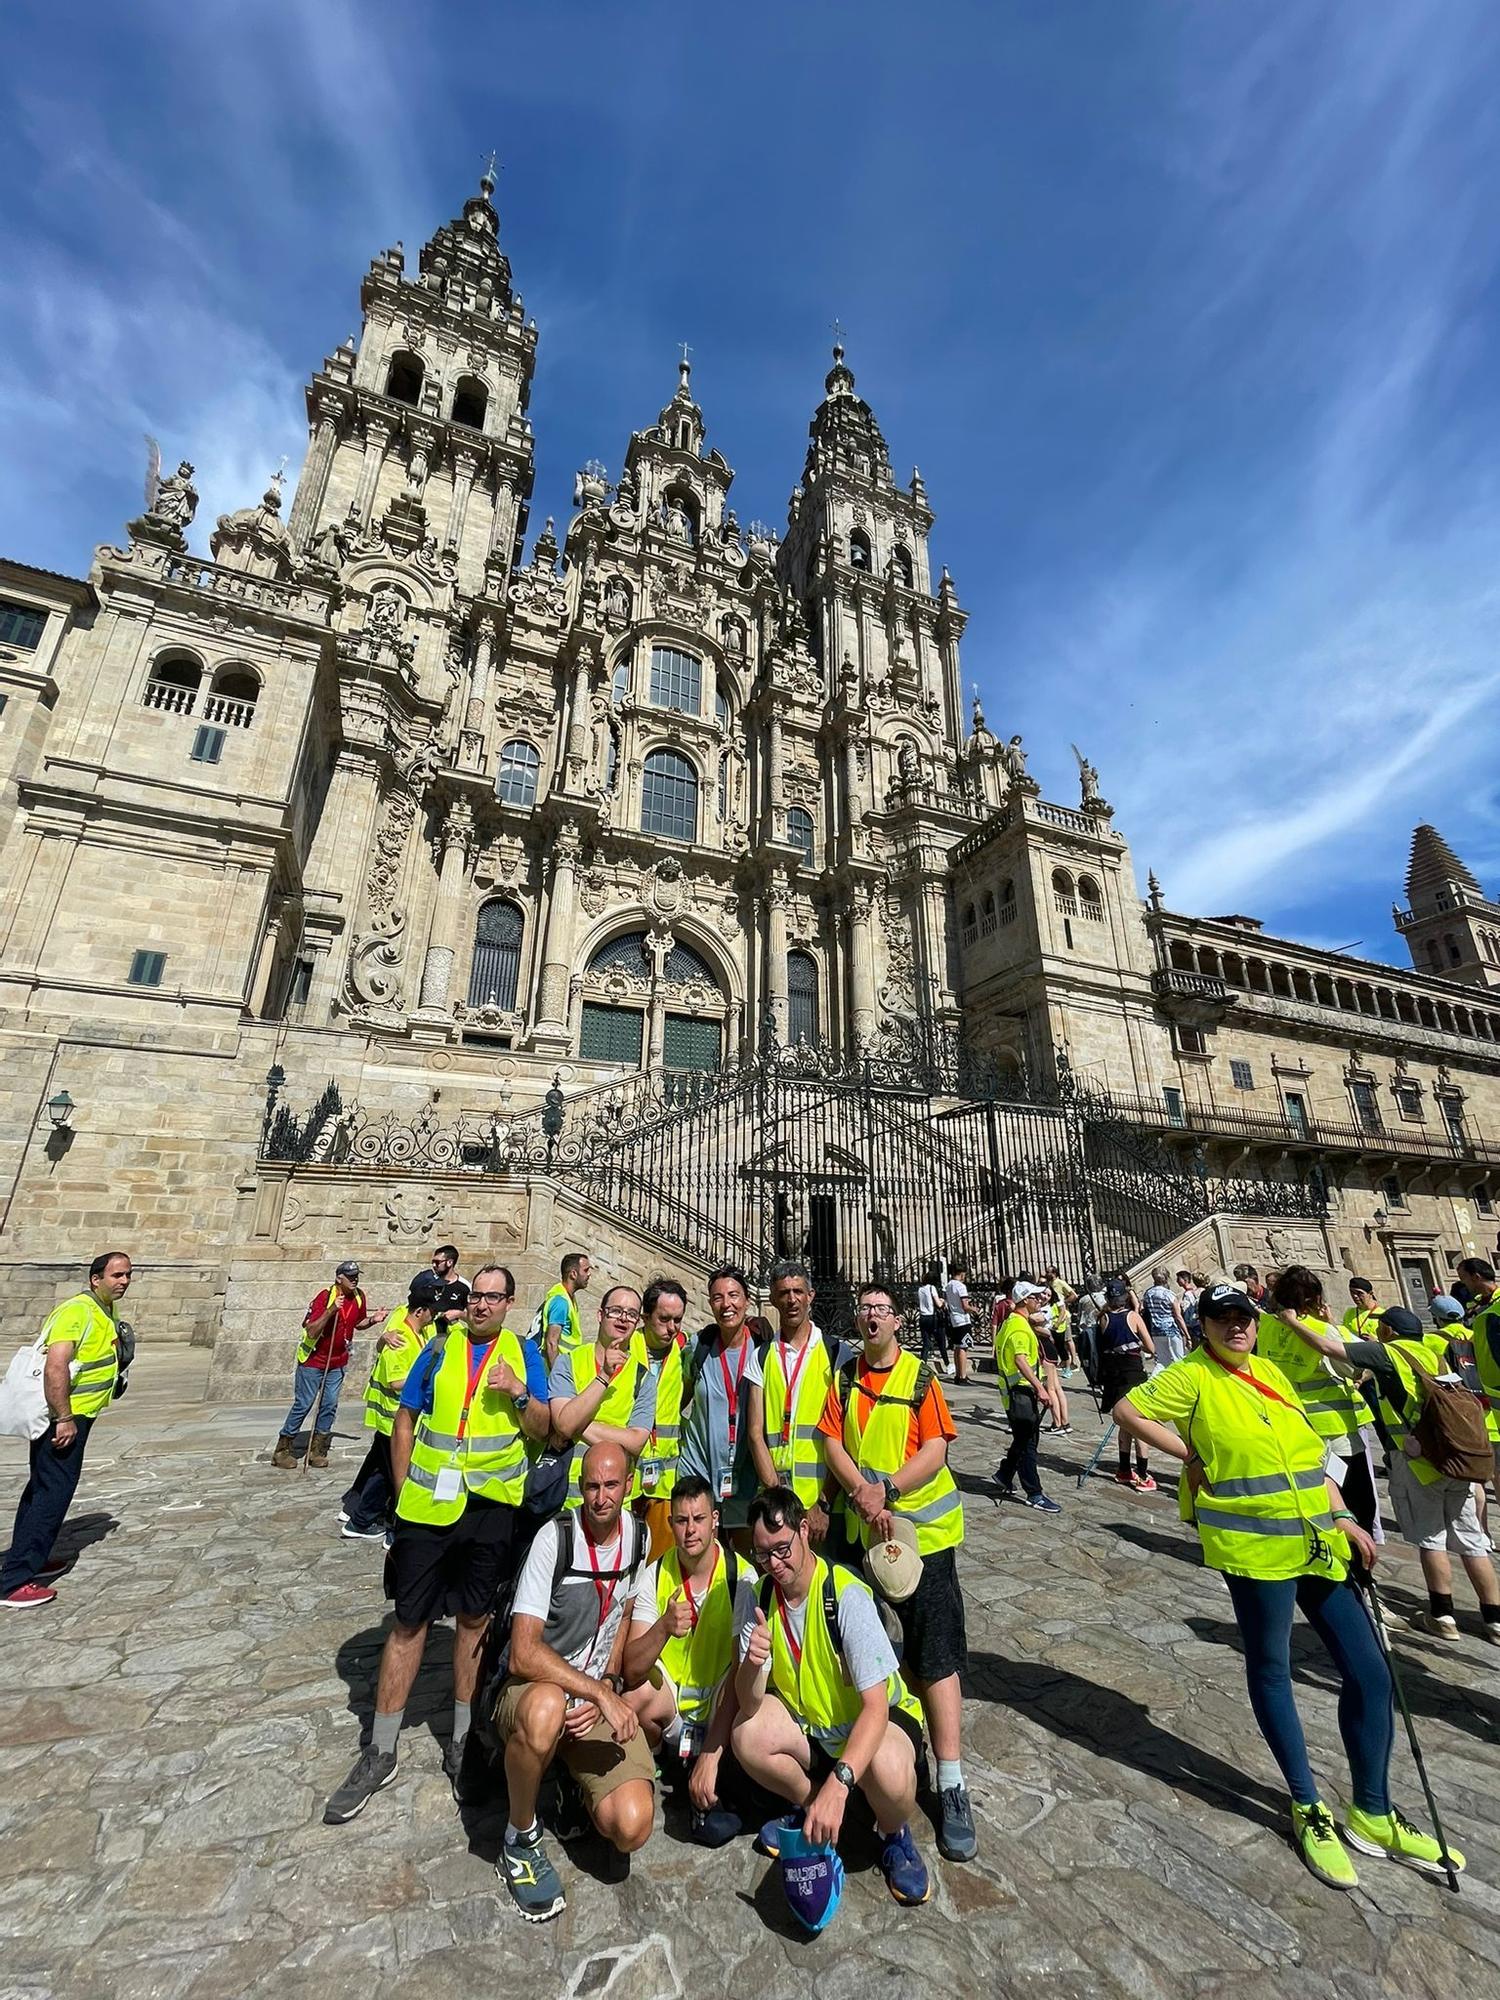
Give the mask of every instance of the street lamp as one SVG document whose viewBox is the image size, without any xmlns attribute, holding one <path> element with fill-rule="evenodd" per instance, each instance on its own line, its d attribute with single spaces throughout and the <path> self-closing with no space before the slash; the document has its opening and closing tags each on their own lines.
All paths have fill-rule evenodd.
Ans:
<svg viewBox="0 0 1500 2000">
<path fill-rule="evenodd" d="M 60 1132 L 68 1128 L 75 1108 L 74 1102 L 66 1089 L 62 1089 L 48 1100 L 46 1108 L 53 1127 Z"/>
</svg>

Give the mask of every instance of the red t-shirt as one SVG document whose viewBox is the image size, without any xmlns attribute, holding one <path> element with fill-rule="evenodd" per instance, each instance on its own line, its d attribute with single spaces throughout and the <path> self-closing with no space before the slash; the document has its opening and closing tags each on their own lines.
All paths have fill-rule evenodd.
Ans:
<svg viewBox="0 0 1500 2000">
<path fill-rule="evenodd" d="M 367 1311 L 364 1293 L 357 1290 L 353 1297 L 341 1297 L 332 1324 L 325 1329 L 304 1365 L 332 1371 L 346 1367 L 350 1358 L 354 1332 Z M 319 1318 L 326 1309 L 331 1293 L 326 1287 L 314 1299 L 303 1322 L 304 1329 Z"/>
</svg>

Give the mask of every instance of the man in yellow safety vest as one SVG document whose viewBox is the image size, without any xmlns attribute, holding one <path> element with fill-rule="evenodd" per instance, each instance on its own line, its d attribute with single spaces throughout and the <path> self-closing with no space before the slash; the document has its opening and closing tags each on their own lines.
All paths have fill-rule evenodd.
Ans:
<svg viewBox="0 0 1500 2000">
<path fill-rule="evenodd" d="M 785 1259 L 771 1267 L 768 1292 L 780 1328 L 763 1353 L 760 1419 L 751 1434 L 750 1446 L 761 1488 L 784 1485 L 796 1492 L 807 1510 L 810 1539 L 815 1547 L 823 1544 L 830 1527 L 830 1502 L 839 1492 L 827 1469 L 827 1444 L 820 1425 L 836 1368 L 856 1350 L 821 1332 L 811 1317 L 816 1294 L 806 1265 Z"/>
</svg>

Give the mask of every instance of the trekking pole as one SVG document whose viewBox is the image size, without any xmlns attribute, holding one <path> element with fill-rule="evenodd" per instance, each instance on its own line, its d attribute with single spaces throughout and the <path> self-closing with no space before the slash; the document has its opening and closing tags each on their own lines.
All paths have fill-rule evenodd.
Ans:
<svg viewBox="0 0 1500 2000">
<path fill-rule="evenodd" d="M 1386 1657 L 1397 1700 L 1439 1848 L 1449 1888 L 1456 1896 L 1459 1892 L 1458 1875 L 1453 1864 L 1415 1729 L 1396 1655 L 1386 1626 L 1383 1609 L 1371 1575 L 1366 1571 L 1362 1580 L 1380 1643 Z"/>
<path fill-rule="evenodd" d="M 333 1348 L 331 1333 L 328 1349 L 320 1378 L 318 1390 L 310 1417 L 311 1427 L 310 1439 L 317 1435 L 317 1427 L 321 1414 L 321 1407 L 332 1356 Z M 310 1456 L 311 1441 L 298 1468 L 301 1475 L 306 1473 Z"/>
<path fill-rule="evenodd" d="M 1098 1465 L 1116 1428 L 1115 1422 L 1111 1420 L 1086 1468 L 1078 1475 L 1077 1486 L 1081 1490 Z"/>
</svg>

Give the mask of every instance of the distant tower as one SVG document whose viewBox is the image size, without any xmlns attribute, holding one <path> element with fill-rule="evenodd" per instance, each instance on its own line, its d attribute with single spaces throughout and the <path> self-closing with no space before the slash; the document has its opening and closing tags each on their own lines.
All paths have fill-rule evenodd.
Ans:
<svg viewBox="0 0 1500 2000">
<path fill-rule="evenodd" d="M 1394 910 L 1395 925 L 1405 939 L 1417 970 L 1469 985 L 1500 987 L 1500 905 L 1486 898 L 1475 876 L 1431 825 L 1423 823 L 1415 829 L 1406 877 L 1408 910 Z"/>
</svg>

